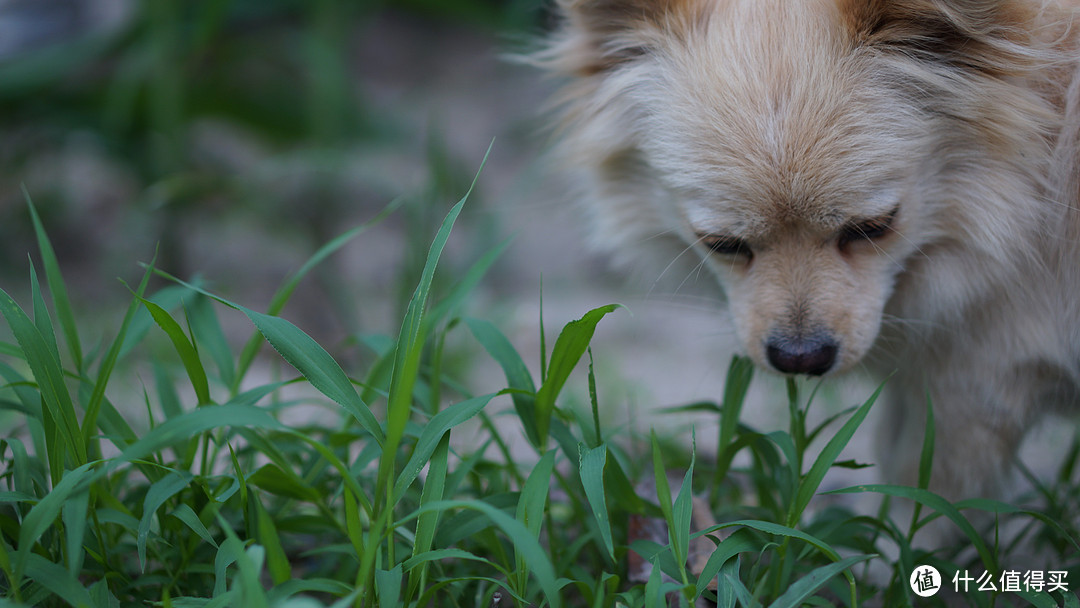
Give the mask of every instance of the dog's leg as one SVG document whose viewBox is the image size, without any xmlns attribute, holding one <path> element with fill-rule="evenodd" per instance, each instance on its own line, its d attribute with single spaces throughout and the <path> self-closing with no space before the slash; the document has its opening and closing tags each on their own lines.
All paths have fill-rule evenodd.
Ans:
<svg viewBox="0 0 1080 608">
<path fill-rule="evenodd" d="M 990 381 L 986 374 L 968 375 L 962 369 L 938 373 L 924 382 L 902 377 L 894 378 L 890 388 L 887 418 L 881 428 L 885 452 L 880 455 L 883 467 L 891 481 L 912 485 L 918 482 L 920 454 L 924 439 L 928 396 L 933 408 L 936 432 L 930 489 L 952 500 L 982 496 L 1000 496 L 1012 475 L 1012 462 L 1028 423 L 1029 393 L 1024 382 L 1013 373 L 1003 372 Z"/>
</svg>

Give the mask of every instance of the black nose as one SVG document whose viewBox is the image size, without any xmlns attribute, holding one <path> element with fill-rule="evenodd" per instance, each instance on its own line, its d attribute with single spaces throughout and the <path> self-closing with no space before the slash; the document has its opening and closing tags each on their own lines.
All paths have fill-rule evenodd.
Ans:
<svg viewBox="0 0 1080 608">
<path fill-rule="evenodd" d="M 821 375 L 827 372 L 835 363 L 838 345 L 832 338 L 826 335 L 816 335 L 804 338 L 771 337 L 766 345 L 767 356 L 771 364 L 781 373 L 796 374 Z"/>
</svg>

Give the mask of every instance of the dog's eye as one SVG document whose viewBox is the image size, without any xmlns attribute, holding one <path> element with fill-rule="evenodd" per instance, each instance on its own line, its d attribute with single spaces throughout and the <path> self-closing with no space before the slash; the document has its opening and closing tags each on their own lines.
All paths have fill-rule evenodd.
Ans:
<svg viewBox="0 0 1080 608">
<path fill-rule="evenodd" d="M 708 235 L 702 237 L 702 241 L 712 252 L 725 255 L 740 255 L 751 256 L 751 251 L 747 243 L 743 240 L 735 237 L 718 235 Z"/>
<path fill-rule="evenodd" d="M 894 210 L 885 216 L 860 221 L 850 224 L 842 229 L 839 239 L 839 243 L 841 247 L 856 241 L 870 241 L 878 239 L 889 233 L 898 210 Z"/>
</svg>

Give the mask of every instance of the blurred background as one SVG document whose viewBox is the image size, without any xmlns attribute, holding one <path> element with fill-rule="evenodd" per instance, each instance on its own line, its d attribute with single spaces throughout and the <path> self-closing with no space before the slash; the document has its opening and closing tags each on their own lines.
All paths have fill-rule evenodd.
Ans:
<svg viewBox="0 0 1080 608">
<path fill-rule="evenodd" d="M 149 261 L 157 249 L 159 266 L 185 278 L 200 273 L 229 296 L 255 305 L 268 297 L 283 275 L 334 236 L 374 215 L 396 196 L 409 199 L 375 249 L 334 259 L 300 297 L 295 313 L 320 337 L 339 335 L 357 327 L 351 290 L 341 279 L 365 277 L 364 289 L 386 293 L 388 280 L 405 285 L 437 222 L 467 188 L 492 138 L 499 139 L 467 222 L 486 237 L 469 239 L 484 249 L 505 233 L 492 201 L 529 189 L 523 165 L 537 155 L 531 120 L 541 95 L 535 77 L 497 59 L 510 40 L 540 31 L 544 13 L 535 2 L 484 0 L 382 2 L 327 0 L 0 0 L 0 271 L 6 283 L 26 276 L 25 252 L 34 244 L 21 186 L 33 197 L 55 242 L 68 277 L 93 304 L 127 296 L 111 278 L 138 276 L 136 261 Z"/>
</svg>

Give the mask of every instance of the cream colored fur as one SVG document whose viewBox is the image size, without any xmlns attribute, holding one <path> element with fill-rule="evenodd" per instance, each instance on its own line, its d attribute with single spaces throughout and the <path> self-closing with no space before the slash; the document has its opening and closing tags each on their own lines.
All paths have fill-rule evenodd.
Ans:
<svg viewBox="0 0 1080 608">
<path fill-rule="evenodd" d="M 1040 415 L 1052 409 L 1075 410 L 1080 393 L 1080 226 L 1078 206 L 1080 122 L 1076 0 L 561 0 L 565 23 L 537 61 L 568 79 L 560 101 L 565 112 L 559 155 L 582 177 L 582 197 L 595 220 L 593 233 L 599 244 L 624 256 L 667 240 L 694 249 L 724 287 L 740 344 L 763 368 L 771 365 L 765 346 L 775 335 L 798 340 L 815 332 L 833 337 L 839 347 L 830 374 L 867 366 L 881 376 L 898 370 L 888 385 L 890 414 L 883 431 L 883 457 L 901 480 L 913 482 L 927 395 L 932 399 L 938 429 L 933 487 L 954 498 L 995 492 L 1024 433 Z M 886 235 L 851 240 L 851 226 L 896 212 Z M 704 245 L 714 236 L 739 239 L 751 255 L 714 253 Z"/>
</svg>

